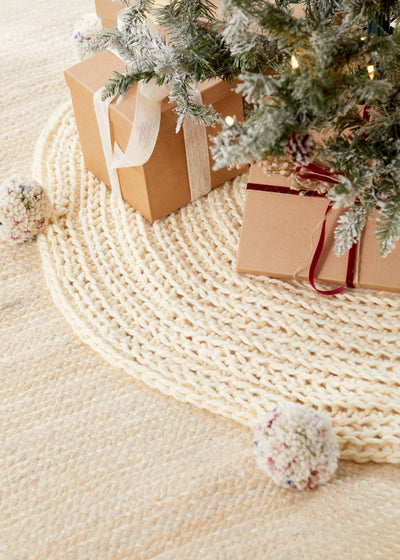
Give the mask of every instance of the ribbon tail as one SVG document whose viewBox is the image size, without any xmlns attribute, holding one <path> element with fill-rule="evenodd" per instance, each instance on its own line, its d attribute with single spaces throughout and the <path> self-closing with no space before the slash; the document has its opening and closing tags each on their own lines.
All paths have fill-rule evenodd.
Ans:
<svg viewBox="0 0 400 560">
<path fill-rule="evenodd" d="M 346 279 L 346 283 L 347 287 L 351 288 L 355 288 L 354 280 L 357 266 L 358 248 L 358 244 L 359 243 L 355 242 L 349 251 L 348 258 L 348 263 Z"/>
<path fill-rule="evenodd" d="M 325 242 L 326 223 L 327 217 L 333 206 L 332 202 L 329 202 L 328 206 L 325 212 L 325 215 L 318 244 L 314 253 L 312 261 L 310 266 L 309 273 L 309 282 L 313 289 L 319 293 L 325 295 L 334 295 L 343 292 L 344 286 L 339 287 L 335 289 L 329 290 L 321 290 L 315 286 L 315 277 L 316 269 L 320 260 Z"/>
<path fill-rule="evenodd" d="M 135 115 L 130 135 L 127 146 L 124 153 L 120 148 L 116 142 L 114 145 L 114 155 L 111 166 L 114 169 L 131 167 L 144 165 L 150 158 L 153 152 L 159 133 L 161 118 L 161 102 L 168 94 L 168 88 L 159 86 L 156 86 L 157 98 L 153 100 L 143 93 L 143 84 L 139 84 L 137 91 Z"/>
<path fill-rule="evenodd" d="M 94 93 L 93 102 L 97 121 L 106 164 L 109 176 L 112 192 L 121 195 L 121 189 L 118 174 L 116 170 L 111 168 L 111 164 L 113 156 L 113 152 L 111 140 L 111 135 L 109 121 L 109 107 L 114 97 L 102 101 L 103 87 Z"/>
</svg>

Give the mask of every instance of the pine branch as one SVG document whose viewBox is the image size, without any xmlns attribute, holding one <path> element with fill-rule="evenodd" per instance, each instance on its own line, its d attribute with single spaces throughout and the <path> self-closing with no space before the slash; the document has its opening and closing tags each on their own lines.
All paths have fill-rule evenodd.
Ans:
<svg viewBox="0 0 400 560">
<path fill-rule="evenodd" d="M 176 129 L 177 133 L 180 129 L 186 115 L 207 126 L 214 126 L 219 119 L 219 117 L 215 110 L 210 106 L 205 106 L 196 102 L 193 93 L 193 87 L 186 76 L 177 74 L 173 78 L 169 80 L 171 91 L 169 95 L 169 100 L 177 105 L 176 110 L 178 117 Z"/>
<path fill-rule="evenodd" d="M 156 11 L 156 19 L 160 26 L 165 29 L 170 42 L 179 53 L 185 53 L 185 58 L 188 65 L 188 71 L 195 81 L 202 81 L 214 77 L 221 77 L 225 79 L 230 79 L 238 73 L 237 66 L 226 45 L 220 32 L 220 26 L 214 15 L 215 5 L 208 0 L 173 0 L 172 2 Z"/>
<path fill-rule="evenodd" d="M 87 47 L 88 52 L 93 52 L 95 53 L 103 51 L 112 43 L 114 35 L 114 31 L 109 29 L 103 29 L 91 38 Z"/>
<path fill-rule="evenodd" d="M 278 56 L 277 47 L 275 43 L 267 38 L 254 19 L 235 6 L 229 11 L 225 10 L 226 23 L 222 32 L 222 37 L 225 43 L 229 48 L 237 66 L 242 72 L 251 71 L 261 71 L 264 67 L 268 67 Z"/>
<path fill-rule="evenodd" d="M 118 94 L 122 96 L 126 95 L 126 94 L 134 84 L 140 81 L 148 82 L 152 79 L 155 79 L 159 85 L 162 85 L 162 79 L 152 71 L 145 72 L 120 74 L 119 72 L 113 71 L 114 76 L 104 87 L 102 98 L 104 100 L 110 97 L 112 97 Z"/>
<path fill-rule="evenodd" d="M 138 27 L 144 25 L 149 14 L 154 11 L 155 5 L 155 0 L 136 0 L 133 6 L 127 8 L 124 12 L 122 20 L 123 22 L 123 26 L 122 30 L 126 33 L 133 27 Z M 125 0 L 125 5 L 129 6 L 128 0 Z"/>
<path fill-rule="evenodd" d="M 365 226 L 370 210 L 369 205 L 359 204 L 355 204 L 346 212 L 339 217 L 338 224 L 335 229 L 334 235 L 336 244 L 335 245 L 335 254 L 339 256 L 344 254 L 352 247 L 354 243 L 359 241 L 362 231 Z"/>
<path fill-rule="evenodd" d="M 377 226 L 376 234 L 380 247 L 380 252 L 382 256 L 385 256 L 393 250 L 397 242 L 400 238 L 400 193 L 398 189 L 392 193 L 392 197 L 381 200 L 379 204 L 380 214 L 380 221 Z"/>
</svg>

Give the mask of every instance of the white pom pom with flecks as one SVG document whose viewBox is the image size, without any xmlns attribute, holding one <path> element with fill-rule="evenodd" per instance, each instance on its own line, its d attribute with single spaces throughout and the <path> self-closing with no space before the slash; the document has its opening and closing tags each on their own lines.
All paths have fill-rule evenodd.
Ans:
<svg viewBox="0 0 400 560">
<path fill-rule="evenodd" d="M 19 243 L 29 241 L 36 237 L 39 232 L 43 231 L 49 220 L 51 213 L 51 205 L 46 192 L 42 186 L 34 180 L 17 177 L 12 177 L 3 181 L 0 186 L 0 239 L 12 243 Z"/>
<path fill-rule="evenodd" d="M 79 62 L 91 55 L 86 48 L 89 42 L 94 35 L 102 29 L 101 19 L 93 12 L 85 15 L 78 20 L 75 25 L 72 32 L 72 40 L 75 57 Z"/>
<path fill-rule="evenodd" d="M 290 404 L 284 407 L 277 408 L 261 417 L 257 422 L 254 428 L 255 442 L 255 450 L 258 464 L 272 479 L 278 486 L 295 487 L 300 490 L 311 489 L 330 480 L 336 470 L 339 453 L 338 443 L 329 419 L 320 413 L 303 405 L 297 404 Z"/>
</svg>

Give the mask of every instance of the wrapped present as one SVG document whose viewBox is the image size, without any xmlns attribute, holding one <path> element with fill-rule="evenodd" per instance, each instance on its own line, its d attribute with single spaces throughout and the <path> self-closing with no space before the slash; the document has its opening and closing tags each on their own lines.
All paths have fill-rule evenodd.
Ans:
<svg viewBox="0 0 400 560">
<path fill-rule="evenodd" d="M 243 169 L 229 169 L 212 170 L 213 161 L 209 149 L 210 136 L 218 134 L 218 127 L 204 127 L 187 117 L 180 132 L 176 133 L 177 116 L 173 105 L 168 101 L 166 88 L 150 84 L 135 84 L 123 98 L 116 98 L 110 104 L 101 102 L 101 90 L 115 71 L 126 72 L 125 64 L 108 50 L 80 63 L 65 71 L 65 77 L 71 93 L 77 125 L 86 167 L 107 185 L 120 191 L 123 198 L 151 222 L 174 211 L 238 175 Z M 211 105 L 223 115 L 235 115 L 240 121 L 243 109 L 241 96 L 234 92 L 231 85 L 219 80 L 211 80 L 199 85 L 198 93 L 205 105 Z"/>
<path fill-rule="evenodd" d="M 375 236 L 377 214 L 376 210 L 365 226 L 360 242 L 352 247 L 348 253 L 339 257 L 334 254 L 334 232 L 339 216 L 344 212 L 344 208 L 334 209 L 326 196 L 314 191 L 302 192 L 291 188 L 293 181 L 279 173 L 266 173 L 261 165 L 255 164 L 251 166 L 247 187 L 245 207 L 240 239 L 237 266 L 239 272 L 301 280 L 308 280 L 319 292 L 329 294 L 342 292 L 343 286 L 378 289 L 400 292 L 400 245 L 385 258 L 380 257 L 378 243 Z M 339 288 L 330 289 L 316 288 L 320 284 L 339 284 Z"/>
<path fill-rule="evenodd" d="M 110 1 L 112 0 L 95 0 L 95 7 L 97 15 L 101 18 L 103 28 L 111 28 L 118 25 L 118 15 L 124 7 L 121 4 L 118 0 Z M 221 4 L 220 0 L 214 0 L 213 3 L 217 8 L 216 15 L 219 18 L 221 14 L 220 8 Z M 169 3 L 169 0 L 157 0 L 157 4 L 162 5 Z M 129 0 L 129 5 L 133 5 L 133 0 Z"/>
<path fill-rule="evenodd" d="M 118 16 L 119 13 L 123 8 L 122 4 L 117 0 L 112 1 L 110 0 L 95 0 L 95 7 L 97 15 L 101 18 L 103 28 L 112 28 L 113 26 L 117 26 Z M 132 1 L 129 2 L 132 4 Z"/>
</svg>

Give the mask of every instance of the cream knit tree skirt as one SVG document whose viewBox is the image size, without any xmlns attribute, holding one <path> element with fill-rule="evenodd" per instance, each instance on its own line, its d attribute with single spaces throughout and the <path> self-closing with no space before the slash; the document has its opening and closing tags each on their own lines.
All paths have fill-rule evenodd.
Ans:
<svg viewBox="0 0 400 560">
<path fill-rule="evenodd" d="M 297 401 L 324 412 L 331 417 L 340 442 L 342 459 L 400 463 L 400 296 L 381 292 L 355 290 L 331 297 L 322 296 L 301 283 L 239 274 L 234 270 L 245 192 L 245 176 L 221 188 L 170 216 L 151 225 L 130 207 L 112 195 L 106 187 L 85 170 L 71 106 L 67 103 L 56 112 L 41 135 L 36 149 L 34 165 L 35 177 L 46 187 L 57 210 L 66 212 L 38 239 L 45 275 L 54 300 L 77 334 L 109 362 L 166 394 L 249 425 L 265 410 L 288 401 Z"/>
</svg>

